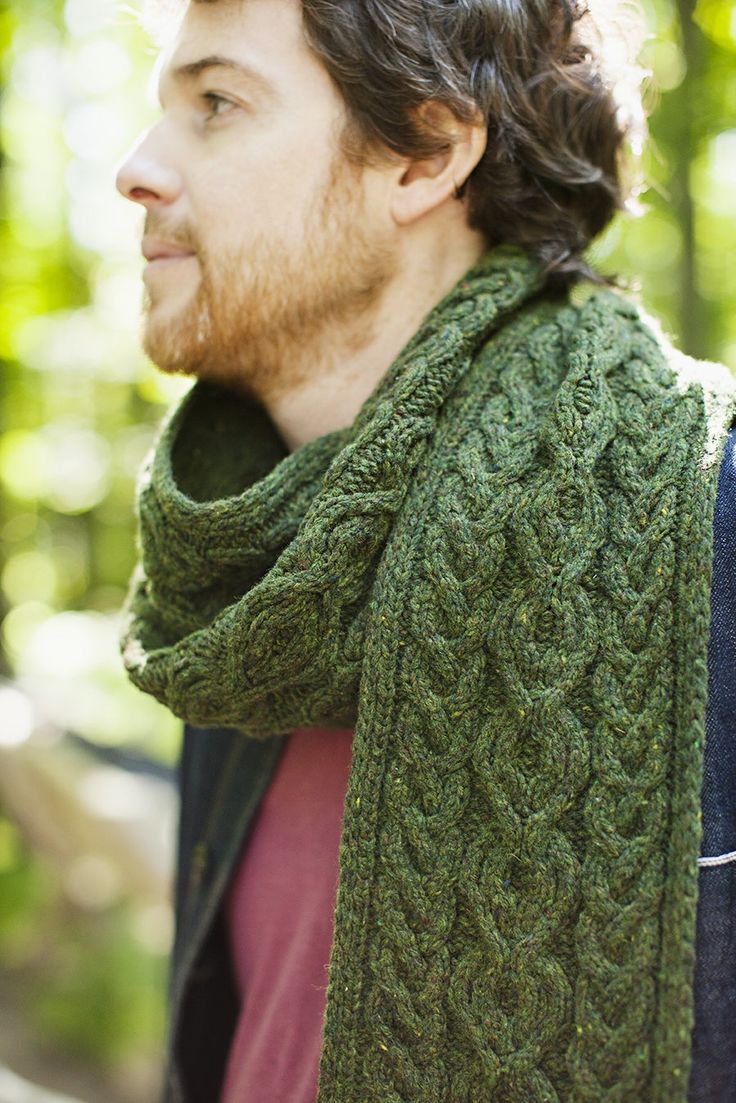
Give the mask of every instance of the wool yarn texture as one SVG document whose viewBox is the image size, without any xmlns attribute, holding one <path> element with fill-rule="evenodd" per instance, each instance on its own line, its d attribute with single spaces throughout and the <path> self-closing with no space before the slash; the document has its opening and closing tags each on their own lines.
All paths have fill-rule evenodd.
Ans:
<svg viewBox="0 0 736 1103">
<path fill-rule="evenodd" d="M 195 726 L 226 725 L 258 740 L 311 725 L 354 726 L 353 759 L 345 803 L 318 1101 L 329 1103 L 686 1103 L 693 1015 L 692 997 L 714 509 L 719 461 L 736 407 L 736 383 L 726 368 L 677 354 L 635 303 L 608 287 L 555 291 L 524 250 L 503 246 L 490 250 L 429 315 L 348 426 L 288 452 L 262 406 L 211 383 L 196 382 L 167 420 L 140 479 L 140 563 L 131 585 L 121 648 L 133 682 Z"/>
</svg>

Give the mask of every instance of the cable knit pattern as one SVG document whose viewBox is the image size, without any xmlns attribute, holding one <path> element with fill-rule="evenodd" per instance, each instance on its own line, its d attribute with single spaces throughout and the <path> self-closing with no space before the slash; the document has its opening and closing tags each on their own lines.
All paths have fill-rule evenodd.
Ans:
<svg viewBox="0 0 736 1103">
<path fill-rule="evenodd" d="M 493 249 L 435 309 L 362 407 L 353 424 L 287 453 L 259 405 L 198 382 L 166 424 L 140 483 L 141 564 L 131 587 L 122 651 L 132 680 L 194 724 L 228 724 L 257 739 L 317 724 L 355 722 L 352 769 L 346 799 L 318 1103 L 685 1103 L 689 1061 L 713 519 L 718 464 L 736 403 L 736 383 L 725 368 L 676 355 L 633 304 L 608 289 L 565 298 L 546 289 L 537 264 L 517 248 Z"/>
</svg>

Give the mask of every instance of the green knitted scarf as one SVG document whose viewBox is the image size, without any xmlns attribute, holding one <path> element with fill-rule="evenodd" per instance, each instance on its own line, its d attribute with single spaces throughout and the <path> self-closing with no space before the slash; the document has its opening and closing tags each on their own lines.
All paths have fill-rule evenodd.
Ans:
<svg viewBox="0 0 736 1103">
<path fill-rule="evenodd" d="M 736 385 L 726 369 L 677 355 L 631 303 L 608 289 L 565 298 L 548 290 L 537 265 L 518 249 L 498 248 L 486 255 L 433 311 L 346 429 L 321 436 L 288 455 L 271 421 L 258 404 L 199 381 L 174 411 L 144 472 L 140 493 L 142 563 L 132 584 L 123 643 L 125 663 L 134 682 L 196 725 L 224 724 L 258 739 L 312 725 L 355 725 L 352 768 L 346 797 L 318 1103 L 685 1103 L 689 1070 L 700 794 L 706 699 L 713 513 L 718 464 L 736 402 Z"/>
</svg>

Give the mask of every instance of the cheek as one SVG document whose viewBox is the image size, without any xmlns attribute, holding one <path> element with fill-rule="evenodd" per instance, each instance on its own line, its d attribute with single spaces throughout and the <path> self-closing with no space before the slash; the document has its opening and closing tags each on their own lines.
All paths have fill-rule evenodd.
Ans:
<svg viewBox="0 0 736 1103">
<path fill-rule="evenodd" d="M 256 176 L 239 181 L 238 186 L 220 192 L 217 201 L 207 205 L 201 216 L 200 235 L 204 250 L 215 263 L 220 258 L 239 256 L 261 246 L 266 250 L 270 242 L 276 248 L 294 248 L 303 236 L 308 215 L 307 190 L 302 182 L 284 179 L 283 175 L 275 173 L 266 177 Z"/>
<path fill-rule="evenodd" d="M 198 234 L 208 249 L 231 250 L 237 242 L 246 242 L 264 234 L 290 239 L 300 233 L 316 199 L 321 198 L 327 183 L 330 163 L 334 154 L 332 146 L 312 128 L 290 125 L 286 130 L 270 133 L 266 138 L 260 133 L 233 136 L 239 147 L 214 163 L 210 162 L 191 180 L 189 190 L 193 205 Z"/>
</svg>

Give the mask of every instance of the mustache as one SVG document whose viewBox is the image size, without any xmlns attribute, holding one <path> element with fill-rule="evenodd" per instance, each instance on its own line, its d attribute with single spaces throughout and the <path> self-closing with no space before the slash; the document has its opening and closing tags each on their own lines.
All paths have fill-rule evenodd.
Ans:
<svg viewBox="0 0 736 1103">
<path fill-rule="evenodd" d="M 144 236 L 149 236 L 161 239 L 172 245 L 188 249 L 194 252 L 199 252 L 199 245 L 197 238 L 190 225 L 186 223 L 170 224 L 148 211 L 146 215 L 144 227 Z"/>
</svg>

